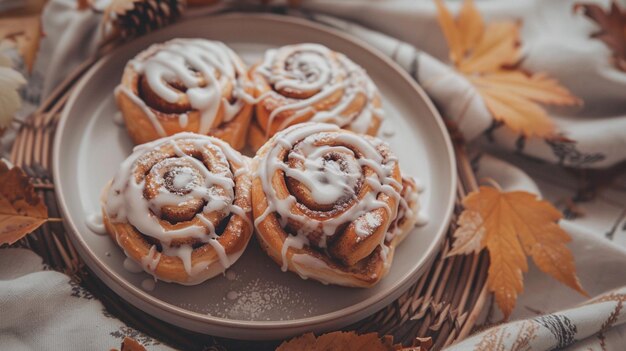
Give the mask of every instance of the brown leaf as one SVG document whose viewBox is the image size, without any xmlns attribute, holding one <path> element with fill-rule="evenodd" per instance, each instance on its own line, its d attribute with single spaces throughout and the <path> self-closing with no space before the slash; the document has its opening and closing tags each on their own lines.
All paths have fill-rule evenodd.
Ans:
<svg viewBox="0 0 626 351">
<path fill-rule="evenodd" d="M 566 105 L 576 105 L 582 102 L 555 80 L 542 73 L 528 74 L 517 68 L 521 55 L 519 46 L 520 38 L 520 22 L 512 21 L 502 21 L 485 24 L 472 0 L 465 0 L 456 21 L 443 4 L 442 0 L 436 0 L 439 22 L 449 47 L 451 61 L 459 73 L 464 75 L 476 88 L 495 120 L 501 121 L 512 130 L 527 137 L 534 136 L 551 138 L 556 135 L 555 127 L 541 104 Z"/>
<path fill-rule="evenodd" d="M 48 220 L 47 208 L 41 198 L 37 195 L 26 174 L 18 167 L 14 167 L 9 170 L 6 164 L 0 161 L 0 245 L 8 243 L 11 244 L 33 231 Z"/>
<path fill-rule="evenodd" d="M 41 23 L 39 13 L 31 16 L 0 18 L 0 40 L 9 40 L 15 43 L 19 52 L 23 59 L 28 71 L 31 72 L 34 64 L 39 47 L 41 36 Z"/>
<path fill-rule="evenodd" d="M 585 15 L 596 23 L 601 28 L 596 32 L 592 33 L 591 37 L 603 41 L 612 51 L 615 64 L 621 71 L 626 71 L 626 12 L 621 9 L 615 1 L 612 1 L 610 9 L 606 11 L 597 4 L 576 4 L 573 9 L 576 11 L 582 10 Z"/>
<path fill-rule="evenodd" d="M 77 10 L 81 11 L 86 10 L 91 8 L 93 4 L 93 0 L 77 0 Z"/>
<path fill-rule="evenodd" d="M 486 247 L 489 252 L 490 260 L 487 283 L 488 289 L 494 293 L 496 302 L 507 318 L 514 309 L 518 294 L 523 291 L 523 275 L 528 269 L 526 255 L 531 256 L 539 269 L 580 293 L 586 295 L 577 277 L 573 256 L 565 244 L 572 240 L 557 223 L 562 217 L 561 213 L 548 202 L 539 199 L 534 195 L 523 191 L 503 192 L 495 188 L 482 186 L 478 191 L 470 193 L 463 201 L 465 209 L 459 220 L 460 226 L 454 234 L 460 242 L 454 244 L 456 254 L 475 252 L 477 247 Z M 475 242 L 480 241 L 480 246 Z"/>
<path fill-rule="evenodd" d="M 308 333 L 284 342 L 275 351 L 358 351 L 362 350 L 373 351 L 390 351 L 399 349 L 402 347 L 392 345 L 390 338 L 381 338 L 375 333 L 371 333 L 359 335 L 354 332 L 346 332 L 338 331 L 321 335 L 316 338 L 312 333 Z"/>
<path fill-rule="evenodd" d="M 485 229 L 483 225 L 482 219 L 478 213 L 474 211 L 465 211 L 461 213 L 457 223 L 459 226 L 455 231 L 453 235 L 455 239 L 453 245 L 452 249 L 448 254 L 448 256 L 476 253 L 480 252 L 484 248 L 483 241 L 485 233 Z"/>
</svg>

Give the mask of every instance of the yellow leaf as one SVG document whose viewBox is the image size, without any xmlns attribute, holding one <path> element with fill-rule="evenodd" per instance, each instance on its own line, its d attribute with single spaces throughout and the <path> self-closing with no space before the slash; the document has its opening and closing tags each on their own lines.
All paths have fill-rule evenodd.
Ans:
<svg viewBox="0 0 626 351">
<path fill-rule="evenodd" d="M 487 25 L 480 40 L 474 48 L 470 48 L 469 55 L 462 61 L 458 65 L 459 71 L 466 74 L 474 74 L 495 71 L 506 65 L 512 65 L 519 60 L 518 40 L 519 36 L 519 24 L 515 22 L 495 22 Z"/>
<path fill-rule="evenodd" d="M 275 350 L 278 351 L 354 351 L 364 350 L 373 351 L 390 351 L 400 349 L 400 347 L 392 344 L 392 339 L 389 337 L 380 338 L 377 333 L 371 333 L 359 335 L 354 332 L 344 332 L 338 331 L 321 335 L 316 338 L 311 332 L 284 342 Z"/>
<path fill-rule="evenodd" d="M 23 171 L 17 167 L 10 169 L 2 162 L 0 162 L 0 245 L 8 243 L 11 244 L 33 231 L 48 220 L 47 208 L 30 183 L 29 179 Z"/>
<path fill-rule="evenodd" d="M 471 0 L 464 0 L 457 20 L 457 26 L 464 29 L 464 31 L 459 31 L 461 46 L 464 53 L 475 47 L 479 42 L 482 36 L 484 29 L 484 23 L 482 17 Z"/>
<path fill-rule="evenodd" d="M 28 71 L 31 72 L 34 64 L 39 47 L 41 36 L 41 30 L 40 15 L 34 15 L 19 17 L 0 18 L 0 40 L 10 40 L 14 42 L 19 52 L 23 59 Z"/>
<path fill-rule="evenodd" d="M 565 244 L 571 240 L 569 236 L 557 223 L 562 217 L 561 213 L 546 201 L 538 199 L 535 195 L 523 191 L 503 192 L 495 188 L 481 186 L 478 191 L 470 193 L 463 201 L 465 209 L 461 217 L 465 216 L 466 220 L 460 220 L 458 231 L 464 232 L 468 237 L 472 232 L 479 238 L 471 238 L 461 235 L 463 241 L 459 245 L 474 241 L 474 249 L 458 250 L 458 253 L 469 253 L 475 251 L 477 239 L 482 247 L 486 247 L 489 253 L 490 261 L 487 283 L 488 289 L 494 293 L 496 302 L 507 318 L 514 309 L 518 294 L 523 291 L 523 273 L 528 270 L 526 255 L 530 256 L 539 269 L 581 293 L 586 294 L 577 278 L 573 256 Z M 475 216 L 479 216 L 481 221 L 476 220 Z"/>
<path fill-rule="evenodd" d="M 463 55 L 463 48 L 459 31 L 452 15 L 443 4 L 443 0 L 434 0 L 438 11 L 438 20 L 443 33 L 448 45 L 450 53 L 450 60 L 455 64 L 461 60 Z"/>
<path fill-rule="evenodd" d="M 582 102 L 555 80 L 542 73 L 528 74 L 518 68 L 521 56 L 520 45 L 520 21 L 502 21 L 485 24 L 472 0 L 465 0 L 456 21 L 440 0 L 435 0 L 438 12 L 438 20 L 447 41 L 452 63 L 458 72 L 463 75 L 474 85 L 494 119 L 501 122 L 514 131 L 528 137 L 534 136 L 547 138 L 556 135 L 555 128 L 546 111 L 540 104 L 569 105 L 576 105 Z"/>
<path fill-rule="evenodd" d="M 513 132 L 520 133 L 527 136 L 552 137 L 555 133 L 555 128 L 553 123 L 545 111 L 539 106 L 522 97 L 507 92 L 507 91 L 491 88 L 487 86 L 477 85 L 477 88 L 490 112 L 495 120 L 504 122 Z M 469 80 L 477 82 L 480 78 L 475 77 Z"/>
<path fill-rule="evenodd" d="M 556 105 L 567 105 L 580 104 L 581 102 L 578 98 L 574 96 L 566 89 L 560 86 L 557 81 L 544 74 L 540 73 L 530 75 L 520 71 L 504 70 L 500 70 L 495 72 L 476 77 L 471 80 L 478 86 L 491 88 L 496 90 L 505 91 L 510 94 L 541 103 Z"/>
</svg>

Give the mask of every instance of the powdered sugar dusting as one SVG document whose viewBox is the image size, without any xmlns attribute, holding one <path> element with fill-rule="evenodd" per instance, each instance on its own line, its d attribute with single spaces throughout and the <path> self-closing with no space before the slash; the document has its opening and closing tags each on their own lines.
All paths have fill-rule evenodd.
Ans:
<svg viewBox="0 0 626 351">
<path fill-rule="evenodd" d="M 363 237 L 371 235 L 382 223 L 383 219 L 381 215 L 375 212 L 369 212 L 357 219 L 355 229 L 356 233 L 359 237 Z"/>
<path fill-rule="evenodd" d="M 241 288 L 231 290 L 225 295 L 221 304 L 223 310 L 216 313 L 218 317 L 245 320 L 267 320 L 276 319 L 276 316 L 281 316 L 279 320 L 287 320 L 293 318 L 292 313 L 293 306 L 297 304 L 305 309 L 311 310 L 308 302 L 304 301 L 302 295 L 287 286 L 277 284 L 273 282 L 265 281 L 257 278 L 251 281 Z"/>
<path fill-rule="evenodd" d="M 238 298 L 239 294 L 235 291 L 229 291 L 226 296 L 228 300 L 234 300 Z"/>
<path fill-rule="evenodd" d="M 236 280 L 238 277 L 238 276 L 235 272 L 231 270 L 227 270 L 224 275 L 225 275 L 225 278 L 230 281 Z"/>
</svg>

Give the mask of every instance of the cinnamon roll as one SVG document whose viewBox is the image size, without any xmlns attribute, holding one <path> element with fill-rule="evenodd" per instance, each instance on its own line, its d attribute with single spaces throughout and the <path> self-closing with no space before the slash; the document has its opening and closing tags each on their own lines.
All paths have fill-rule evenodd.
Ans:
<svg viewBox="0 0 626 351">
<path fill-rule="evenodd" d="M 302 123 L 288 128 L 278 133 L 259 150 L 252 164 L 253 175 L 252 196 L 254 223 L 259 241 L 270 257 L 280 265 L 283 271 L 290 270 L 305 278 L 311 278 L 324 283 L 355 287 L 369 287 L 377 283 L 387 272 L 391 263 L 395 247 L 416 222 L 411 216 L 417 213 L 417 200 L 404 200 L 416 195 L 416 187 L 404 186 L 397 159 L 385 143 L 373 137 L 359 135 L 330 124 Z M 398 208 L 403 201 L 412 211 L 403 210 L 401 222 L 398 217 Z"/>
<path fill-rule="evenodd" d="M 122 164 L 114 178 L 104 190 L 102 200 L 103 221 L 107 231 L 129 258 L 142 266 L 144 270 L 160 280 L 188 285 L 198 284 L 222 272 L 238 259 L 248 244 L 252 231 L 250 194 L 251 178 L 247 159 L 220 139 L 189 133 L 181 133 L 176 135 L 138 146 Z"/>
<path fill-rule="evenodd" d="M 213 135 L 226 141 L 236 149 L 240 149 L 244 146 L 251 115 L 254 90 L 247 74 L 247 69 L 241 59 L 229 48 L 221 42 L 198 39 L 174 39 L 164 43 L 153 45 L 139 54 L 126 65 L 120 85 L 115 89 L 115 96 L 129 133 L 135 143 L 139 144 L 181 132 L 194 132 L 205 135 Z"/>
<path fill-rule="evenodd" d="M 297 44 L 266 51 L 264 61 L 251 68 L 251 77 L 255 85 L 255 95 L 259 101 L 255 108 L 256 113 L 250 129 L 249 142 L 254 149 L 258 149 L 267 139 L 278 131 L 297 123 L 309 121 L 335 124 L 345 129 L 364 134 L 376 135 L 383 117 L 380 95 L 375 85 L 363 69 L 345 56 L 318 44 Z"/>
</svg>

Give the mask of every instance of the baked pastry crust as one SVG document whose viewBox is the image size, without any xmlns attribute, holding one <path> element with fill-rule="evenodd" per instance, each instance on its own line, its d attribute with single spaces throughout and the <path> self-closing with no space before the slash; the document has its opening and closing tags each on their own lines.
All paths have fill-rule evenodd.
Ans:
<svg viewBox="0 0 626 351">
<path fill-rule="evenodd" d="M 252 234 L 250 187 L 251 181 L 248 160 L 220 139 L 188 133 L 182 133 L 136 147 L 132 155 L 123 162 L 117 174 L 103 191 L 102 202 L 103 221 L 107 231 L 128 257 L 157 279 L 187 285 L 198 284 L 221 273 L 239 259 L 246 247 Z"/>
<path fill-rule="evenodd" d="M 121 84 L 114 90 L 117 104 L 123 116 L 129 135 L 137 145 L 181 132 L 193 132 L 217 137 L 226 141 L 238 150 L 244 147 L 251 117 L 254 90 L 247 74 L 247 69 L 242 61 L 232 50 L 222 43 L 203 39 L 174 39 L 167 42 L 153 45 L 140 53 L 125 66 Z"/>
<path fill-rule="evenodd" d="M 417 197 L 407 202 L 402 195 L 412 194 L 417 188 L 403 187 L 403 181 L 397 159 L 383 142 L 372 137 L 359 135 L 330 124 L 301 123 L 280 131 L 259 150 L 252 164 L 253 173 L 252 196 L 254 223 L 260 244 L 273 260 L 281 266 L 283 271 L 289 270 L 305 278 L 311 278 L 323 283 L 355 287 L 372 287 L 389 271 L 395 248 L 415 224 L 415 218 L 398 219 L 398 208 L 404 203 L 403 216 L 417 216 Z"/>
<path fill-rule="evenodd" d="M 380 95 L 374 83 L 363 69 L 345 56 L 318 44 L 297 44 L 266 51 L 264 61 L 251 68 L 250 75 L 255 85 L 255 95 L 259 102 L 255 106 L 255 115 L 249 131 L 249 142 L 255 151 L 277 132 L 295 124 L 309 121 L 335 124 L 341 127 L 361 134 L 376 135 L 383 118 Z"/>
</svg>

